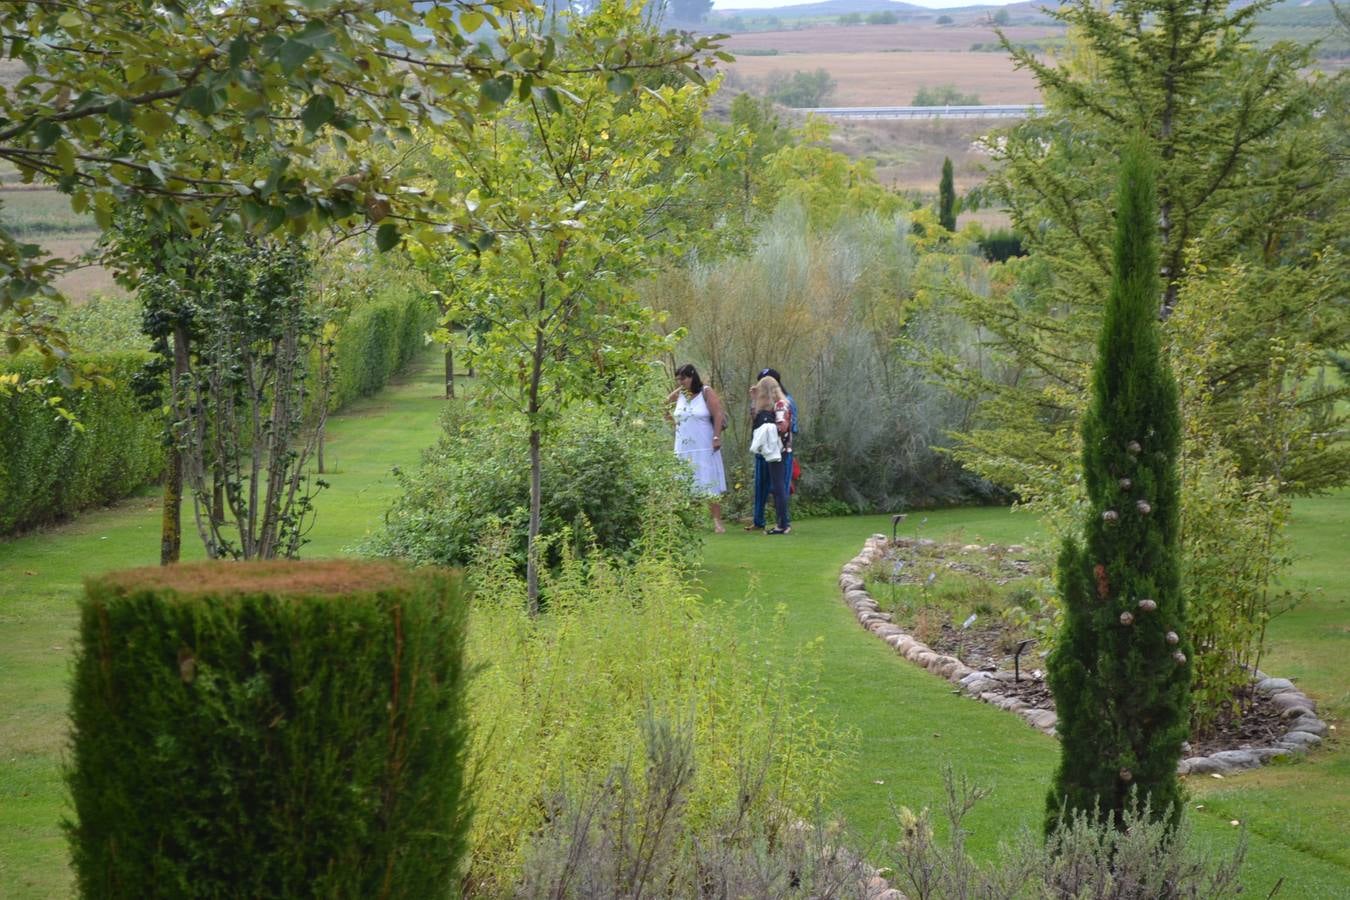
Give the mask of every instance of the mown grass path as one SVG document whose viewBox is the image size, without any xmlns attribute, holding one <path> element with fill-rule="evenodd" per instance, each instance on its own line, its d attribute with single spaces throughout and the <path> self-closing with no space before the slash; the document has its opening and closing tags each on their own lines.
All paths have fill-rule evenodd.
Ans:
<svg viewBox="0 0 1350 900">
<path fill-rule="evenodd" d="M 879 863 L 895 833 L 891 805 L 939 806 L 943 763 L 996 791 L 969 819 L 972 846 L 981 857 L 1023 825 L 1036 827 L 1058 746 L 1009 715 L 951 694 L 950 686 L 910 665 L 852 622 L 835 588 L 838 569 L 872 532 L 890 531 L 888 516 L 799 521 L 787 537 L 732 532 L 706 536 L 703 587 L 709 597 L 725 598 L 740 623 L 787 608 L 786 654 L 821 638 L 823 713 L 856 736 L 857 749 L 827 810 L 844 816 Z M 66 897 L 74 894 L 58 819 L 67 814 L 59 772 L 71 644 L 81 580 L 94 573 L 157 562 L 158 496 L 147 494 L 50 530 L 0 544 L 0 898 Z M 1252 832 L 1250 896 L 1263 897 L 1279 876 L 1287 877 L 1279 897 L 1350 898 L 1350 852 L 1346 848 L 1350 754 L 1338 746 L 1299 763 L 1196 787 L 1192 816 L 1208 846 L 1229 847 L 1237 832 L 1227 821 L 1241 818 Z M 391 467 L 412 465 L 436 436 L 442 404 L 436 359 L 429 354 L 406 378 L 331 420 L 328 460 L 333 487 L 319 498 L 320 518 L 306 555 L 315 557 L 347 554 L 375 526 L 398 488 Z M 1309 604 L 1274 623 L 1269 671 L 1298 677 L 1337 719 L 1345 714 L 1350 672 L 1350 560 L 1343 551 L 1350 531 L 1350 494 L 1299 503 L 1295 541 L 1307 560 L 1296 569 L 1301 584 L 1315 591 Z M 930 514 L 922 533 L 940 537 L 959 527 L 970 541 L 1029 542 L 1038 536 L 1033 520 L 1001 510 L 957 510 Z"/>
</svg>

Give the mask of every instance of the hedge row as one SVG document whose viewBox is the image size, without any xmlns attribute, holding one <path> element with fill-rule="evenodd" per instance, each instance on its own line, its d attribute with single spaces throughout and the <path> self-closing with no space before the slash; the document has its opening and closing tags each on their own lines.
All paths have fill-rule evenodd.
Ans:
<svg viewBox="0 0 1350 900">
<path fill-rule="evenodd" d="M 80 391 L 22 392 L 0 397 L 0 536 L 54 522 L 85 509 L 124 497 L 159 477 L 164 466 L 160 417 L 142 411 L 131 389 L 132 377 L 149 358 L 141 352 L 89 354 L 74 363 L 93 363 L 113 384 Z M 335 375 L 329 410 L 337 410 L 353 400 L 376 392 L 415 355 L 432 323 L 431 309 L 423 296 L 396 288 L 353 311 L 337 333 L 334 349 Z M 39 361 L 8 361 L 0 370 L 17 374 L 24 380 L 42 375 Z M 58 394 L 83 428 L 77 429 L 47 405 L 47 399 Z"/>
<path fill-rule="evenodd" d="M 112 573 L 87 583 L 71 696 L 70 759 L 66 777 L 75 818 L 67 826 L 81 897 L 438 898 L 453 894 L 467 845 L 464 606 L 454 578 L 444 570 L 352 561 L 238 563 L 218 562 Z"/>
<path fill-rule="evenodd" d="M 432 326 L 431 310 L 426 298 L 419 293 L 391 287 L 386 292 L 354 310 L 338 332 L 333 351 L 335 375 L 330 396 L 329 410 L 337 410 L 356 399 L 370 395 L 381 389 L 392 375 L 402 370 L 423 345 L 423 336 Z"/>
<path fill-rule="evenodd" d="M 110 382 L 81 390 L 22 391 L 0 397 L 0 535 L 54 521 L 83 509 L 127 495 L 160 475 L 164 461 L 160 420 L 142 410 L 131 388 L 131 380 L 149 358 L 142 352 L 102 353 L 72 360 L 76 367 L 93 362 Z M 4 368 L 24 380 L 42 376 L 41 361 L 22 359 L 10 361 Z M 79 429 L 58 414 L 47 400 L 56 396 L 78 417 Z"/>
</svg>

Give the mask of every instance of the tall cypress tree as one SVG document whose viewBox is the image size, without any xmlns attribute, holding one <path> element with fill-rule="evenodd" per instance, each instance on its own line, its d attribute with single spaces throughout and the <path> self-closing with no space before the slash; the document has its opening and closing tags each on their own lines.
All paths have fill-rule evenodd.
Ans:
<svg viewBox="0 0 1350 900">
<path fill-rule="evenodd" d="M 956 202 L 954 186 L 953 166 L 949 157 L 944 157 L 942 172 L 939 189 L 939 223 L 946 229 L 952 232 L 956 231 Z"/>
<path fill-rule="evenodd" d="M 1060 641 L 1049 661 L 1049 681 L 1056 700 L 1062 745 L 1060 762 L 1048 800 L 1047 831 L 1055 828 L 1061 809 L 1086 811 L 1118 825 L 1134 790 L 1156 818 L 1167 816 L 1174 825 L 1180 814 L 1180 788 L 1175 769 L 1187 731 L 1191 666 L 1179 572 L 1179 488 L 1176 464 L 1180 432 L 1176 387 L 1160 351 L 1157 319 L 1162 295 L 1158 277 L 1157 220 L 1153 170 L 1143 143 L 1135 142 L 1123 154 L 1117 200 L 1113 273 L 1092 381 L 1093 395 L 1083 421 L 1083 477 L 1090 506 L 1082 542 L 1066 541 L 1059 562 L 1059 588 L 1065 613 Z"/>
</svg>

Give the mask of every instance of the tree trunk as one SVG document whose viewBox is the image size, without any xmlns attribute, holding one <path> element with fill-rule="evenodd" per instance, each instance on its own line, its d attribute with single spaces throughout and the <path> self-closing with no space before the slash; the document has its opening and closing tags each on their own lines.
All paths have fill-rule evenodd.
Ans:
<svg viewBox="0 0 1350 900">
<path fill-rule="evenodd" d="M 455 395 L 455 378 L 454 369 L 453 350 L 447 347 L 445 354 L 445 399 L 454 399 Z"/>
<path fill-rule="evenodd" d="M 541 525 L 541 437 L 539 429 L 535 427 L 530 430 L 530 503 L 527 556 L 527 587 L 528 613 L 533 618 L 539 614 L 538 583 L 539 555 L 538 541 Z"/>
<path fill-rule="evenodd" d="M 183 479 L 181 451 L 175 446 L 169 446 L 167 453 L 166 468 L 162 499 L 161 542 L 161 566 L 179 562 L 181 550 L 181 506 Z"/>
<path fill-rule="evenodd" d="M 211 519 L 218 526 L 223 525 L 225 521 L 225 506 L 224 487 L 226 476 L 222 465 L 218 461 L 213 468 L 212 502 Z"/>
<path fill-rule="evenodd" d="M 541 437 L 538 415 L 540 408 L 540 388 L 544 356 L 544 336 L 542 324 L 537 319 L 535 327 L 535 343 L 532 355 L 532 367 L 527 406 L 530 429 L 530 507 L 527 550 L 527 591 L 528 613 L 533 618 L 539 614 L 538 585 L 538 570 L 539 566 L 538 539 L 541 526 L 541 494 L 542 490 Z M 541 320 L 546 300 L 545 294 L 541 290 L 539 300 L 539 312 Z"/>
<path fill-rule="evenodd" d="M 179 561 L 181 553 L 181 505 L 183 485 L 183 465 L 182 452 L 174 435 L 168 450 L 164 489 L 161 530 L 161 565 L 168 565 Z M 172 338 L 173 359 L 172 380 L 170 386 L 171 407 L 175 416 L 181 405 L 175 401 L 181 381 L 187 374 L 189 369 L 189 339 L 186 329 L 180 322 L 174 326 Z"/>
</svg>

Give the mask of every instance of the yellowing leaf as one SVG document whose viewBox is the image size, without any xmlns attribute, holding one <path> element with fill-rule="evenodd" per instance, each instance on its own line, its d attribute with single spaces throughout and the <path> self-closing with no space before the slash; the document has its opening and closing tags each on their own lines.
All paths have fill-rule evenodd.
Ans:
<svg viewBox="0 0 1350 900">
<path fill-rule="evenodd" d="M 67 141 L 63 139 L 56 142 L 54 149 L 56 160 L 64 175 L 70 175 L 74 173 L 76 160 L 74 147 Z"/>
<path fill-rule="evenodd" d="M 147 108 L 138 111 L 134 117 L 135 126 L 145 135 L 153 140 L 173 126 L 174 122 L 171 116 L 159 109 Z"/>
</svg>

